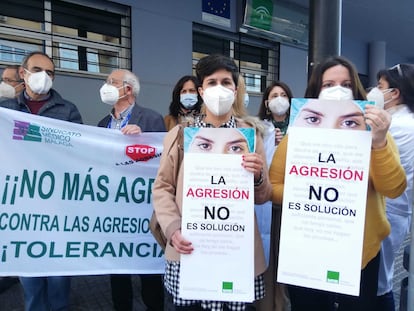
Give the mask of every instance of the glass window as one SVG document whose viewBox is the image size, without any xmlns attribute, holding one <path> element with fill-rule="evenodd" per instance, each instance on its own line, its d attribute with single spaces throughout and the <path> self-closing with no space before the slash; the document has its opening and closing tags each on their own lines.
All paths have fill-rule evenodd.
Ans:
<svg viewBox="0 0 414 311">
<path fill-rule="evenodd" d="M 78 51 L 77 47 L 78 46 L 61 43 L 59 45 L 59 67 L 62 68 L 68 69 L 79 70 L 79 64 Z"/>
<path fill-rule="evenodd" d="M 246 86 L 246 90 L 251 93 L 262 93 L 270 82 L 278 79 L 279 75 L 279 43 L 275 42 L 271 42 L 264 44 L 265 40 L 261 40 L 242 34 L 238 36 L 233 36 L 224 32 L 221 33 L 216 30 L 204 32 L 199 31 L 196 26 L 193 32 L 193 66 L 194 68 L 199 59 L 207 55 L 217 53 L 230 56 L 235 60 L 241 73 L 245 79 Z M 207 26 L 203 26 L 204 31 Z"/>
<path fill-rule="evenodd" d="M 0 40 L 0 60 L 5 62 L 16 63 L 20 64 L 22 61 L 25 55 L 31 51 L 36 50 L 36 45 L 22 43 L 5 40 Z"/>
<path fill-rule="evenodd" d="M 2 0 L 0 4 L 0 35 L 7 43 L 1 43 L 0 60 L 7 62 L 20 62 L 26 53 L 39 49 L 49 54 L 53 59 L 58 70 L 106 74 L 119 67 L 131 69 L 130 7 L 107 1 L 89 1 L 85 6 L 83 1 L 45 0 Z"/>
<path fill-rule="evenodd" d="M 2 24 L 20 26 L 23 21 L 25 27 L 35 29 L 41 29 L 40 26 L 44 19 L 44 1 L 34 0 L 2 0 L 0 3 L 0 13 L 2 17 Z"/>
<path fill-rule="evenodd" d="M 89 72 L 100 72 L 99 61 L 99 51 L 97 50 L 88 49 L 87 56 L 88 64 L 88 68 L 87 68 Z"/>
</svg>

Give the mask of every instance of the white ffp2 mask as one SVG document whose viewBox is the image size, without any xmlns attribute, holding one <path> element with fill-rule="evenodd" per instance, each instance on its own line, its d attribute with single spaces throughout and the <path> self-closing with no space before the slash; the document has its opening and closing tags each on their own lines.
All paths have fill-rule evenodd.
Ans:
<svg viewBox="0 0 414 311">
<path fill-rule="evenodd" d="M 25 69 L 30 75 L 28 79 L 28 85 L 31 91 L 36 94 L 47 94 L 52 87 L 53 83 L 52 79 L 49 76 L 45 71 L 35 72 L 33 73 L 26 69 Z"/>
<path fill-rule="evenodd" d="M 285 114 L 288 110 L 290 106 L 288 99 L 284 97 L 279 96 L 270 100 L 268 104 L 269 110 L 279 116 L 281 116 Z"/>
<path fill-rule="evenodd" d="M 374 101 L 376 106 L 379 108 L 384 109 L 385 104 L 386 104 L 392 100 L 392 98 L 386 101 L 385 100 L 384 95 L 392 91 L 393 89 L 380 90 L 378 87 L 375 87 L 371 89 L 367 95 L 367 100 L 372 101 Z"/>
<path fill-rule="evenodd" d="M 110 84 L 106 83 L 100 88 L 100 95 L 102 102 L 103 102 L 109 105 L 114 105 L 120 98 L 119 93 L 119 89 L 123 87 L 118 88 Z"/>
<path fill-rule="evenodd" d="M 0 85 L 0 98 L 13 98 L 16 96 L 16 92 L 14 87 L 11 85 L 4 82 L 1 82 Z"/>
<path fill-rule="evenodd" d="M 353 94 L 351 89 L 347 88 L 344 87 L 340 85 L 336 85 L 336 86 L 326 88 L 321 91 L 319 95 L 319 99 L 332 100 L 352 100 L 353 98 Z"/>
<path fill-rule="evenodd" d="M 203 100 L 208 110 L 212 113 L 217 116 L 221 116 L 227 114 L 231 109 L 235 99 L 235 95 L 233 90 L 227 88 L 220 85 L 215 86 L 206 88 L 203 94 Z"/>
</svg>

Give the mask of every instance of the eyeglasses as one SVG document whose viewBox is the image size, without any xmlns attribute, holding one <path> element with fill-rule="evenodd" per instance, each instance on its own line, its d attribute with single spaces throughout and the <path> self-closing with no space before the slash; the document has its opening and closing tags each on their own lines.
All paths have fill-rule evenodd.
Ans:
<svg viewBox="0 0 414 311">
<path fill-rule="evenodd" d="M 394 66 L 388 69 L 390 70 L 394 70 L 396 69 L 398 73 L 399 77 L 403 78 L 401 77 L 403 77 L 403 72 L 401 68 L 401 64 L 398 64 Z"/>
<path fill-rule="evenodd" d="M 2 78 L 1 77 L 0 82 L 4 82 L 9 84 L 10 83 L 19 82 L 23 82 L 20 80 L 15 80 L 7 78 Z"/>
<path fill-rule="evenodd" d="M 118 79 L 110 78 L 103 82 L 106 83 L 107 83 L 107 84 L 116 86 L 118 85 L 122 85 L 122 86 L 128 82 L 126 81 L 120 80 Z"/>
</svg>

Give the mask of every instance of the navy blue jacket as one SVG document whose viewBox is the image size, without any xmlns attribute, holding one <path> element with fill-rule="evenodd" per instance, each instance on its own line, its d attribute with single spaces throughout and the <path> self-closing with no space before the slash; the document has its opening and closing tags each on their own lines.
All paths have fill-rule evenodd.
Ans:
<svg viewBox="0 0 414 311">
<path fill-rule="evenodd" d="M 151 109 L 140 106 L 135 104 L 132 110 L 130 119 L 128 120 L 128 124 L 135 124 L 140 127 L 142 132 L 165 132 L 166 130 L 164 121 L 162 116 L 157 112 Z M 109 114 L 101 120 L 98 124 L 99 127 L 107 127 L 111 119 L 111 115 Z"/>
<path fill-rule="evenodd" d="M 60 94 L 56 90 L 50 89 L 50 96 L 46 103 L 39 109 L 38 115 L 71 122 L 82 124 L 83 122 L 79 111 L 77 107 L 72 103 L 62 98 Z M 30 109 L 26 104 L 26 99 L 24 95 L 25 92 L 21 92 L 17 98 L 9 99 L 0 102 L 0 107 L 2 107 L 24 112 L 30 113 Z"/>
</svg>

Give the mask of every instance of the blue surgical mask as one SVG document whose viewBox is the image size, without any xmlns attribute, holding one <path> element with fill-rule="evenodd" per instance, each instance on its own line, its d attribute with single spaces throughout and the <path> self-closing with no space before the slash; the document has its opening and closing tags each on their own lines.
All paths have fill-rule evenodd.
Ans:
<svg viewBox="0 0 414 311">
<path fill-rule="evenodd" d="M 184 108 L 187 109 L 192 109 L 197 103 L 198 99 L 197 94 L 194 94 L 189 93 L 185 94 L 180 94 L 180 101 Z"/>
</svg>

